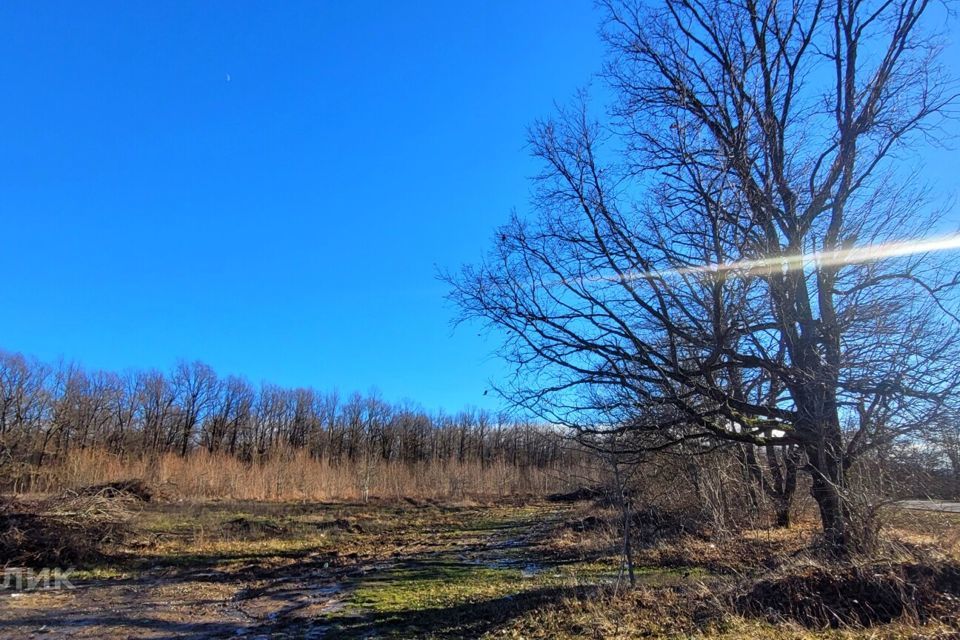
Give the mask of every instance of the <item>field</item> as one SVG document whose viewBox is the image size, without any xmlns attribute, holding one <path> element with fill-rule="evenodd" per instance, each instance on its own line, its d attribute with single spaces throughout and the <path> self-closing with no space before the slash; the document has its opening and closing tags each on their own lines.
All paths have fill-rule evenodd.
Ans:
<svg viewBox="0 0 960 640">
<path fill-rule="evenodd" d="M 75 589 L 0 591 L 0 637 L 142 638 L 443 638 L 771 637 L 957 637 L 956 601 L 950 595 L 920 613 L 905 611 L 893 619 L 823 630 L 794 619 L 752 613 L 736 602 L 761 576 L 817 571 L 825 566 L 808 550 L 815 538 L 816 524 L 807 520 L 788 530 L 747 530 L 732 538 L 713 538 L 702 532 L 668 531 L 669 520 L 661 517 L 656 537 L 649 528 L 637 554 L 638 588 L 628 590 L 621 569 L 613 513 L 588 502 L 564 504 L 520 501 L 442 503 L 412 500 L 368 503 L 170 502 L 124 503 L 129 514 L 124 539 L 79 564 L 70 579 Z M 905 556 L 956 560 L 960 545 L 960 514 L 896 511 L 887 534 Z"/>
</svg>

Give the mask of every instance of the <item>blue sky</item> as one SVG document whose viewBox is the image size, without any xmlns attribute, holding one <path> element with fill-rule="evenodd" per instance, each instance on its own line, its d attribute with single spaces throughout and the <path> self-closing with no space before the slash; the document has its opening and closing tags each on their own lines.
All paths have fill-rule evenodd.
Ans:
<svg viewBox="0 0 960 640">
<path fill-rule="evenodd" d="M 533 166 L 524 147 L 526 126 L 588 81 L 603 57 L 592 2 L 368 3 L 324 2 L 28 2 L 0 4 L 0 80 L 6 98 L 0 103 L 0 219 L 2 223 L 0 347 L 50 360 L 63 356 L 96 368 L 168 368 L 179 358 L 204 360 L 219 371 L 282 384 L 348 391 L 378 388 L 387 399 L 414 399 L 429 407 L 496 406 L 493 394 L 482 396 L 488 379 L 504 375 L 487 342 L 469 328 L 452 331 L 444 284 L 435 280 L 435 265 L 452 267 L 480 256 L 512 207 L 525 208 Z"/>
<path fill-rule="evenodd" d="M 413 399 L 430 408 L 496 407 L 495 395 L 483 396 L 488 381 L 507 374 L 475 327 L 452 331 L 444 284 L 435 280 L 436 266 L 451 267 L 479 258 L 512 208 L 526 209 L 533 164 L 524 147 L 526 126 L 591 80 L 604 55 L 596 31 L 599 17 L 590 0 L 398 3 L 300 2 L 49 2 L 9 0 L 0 4 L 0 111 L 1 347 L 51 361 L 63 356 L 98 369 L 168 368 L 178 359 L 203 360 L 219 371 L 290 386 L 364 391 L 376 386 L 388 400 Z M 954 184 L 954 152 L 938 151 L 930 175 L 935 184 Z M 946 55 L 956 63 L 955 43 Z"/>
</svg>

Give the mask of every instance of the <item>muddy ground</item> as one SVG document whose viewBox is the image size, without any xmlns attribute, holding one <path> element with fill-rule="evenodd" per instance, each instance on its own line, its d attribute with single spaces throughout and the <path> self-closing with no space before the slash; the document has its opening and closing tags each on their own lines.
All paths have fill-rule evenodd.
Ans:
<svg viewBox="0 0 960 640">
<path fill-rule="evenodd" d="M 769 611 L 741 616 L 729 599 L 765 578 L 812 575 L 832 566 L 817 554 L 817 520 L 804 517 L 791 529 L 747 528 L 732 536 L 716 536 L 661 520 L 651 525 L 645 512 L 637 525 L 638 589 L 627 589 L 620 565 L 616 514 L 589 503 L 431 504 L 411 501 L 397 504 L 141 503 L 130 512 L 127 538 L 73 569 L 73 589 L 0 589 L 0 638 L 573 638 L 702 637 L 742 640 L 746 638 L 960 638 L 960 600 L 949 594 L 923 621 L 910 616 L 866 628 L 829 629 L 771 616 Z M 921 558 L 960 561 L 960 515 L 898 508 L 889 514 L 884 536 L 901 563 Z"/>
<path fill-rule="evenodd" d="M 0 637 L 87 638 L 227 638 L 476 637 L 543 602 L 618 579 L 617 559 L 576 550 L 575 542 L 567 552 L 557 552 L 556 536 L 567 529 L 570 507 L 553 505 L 515 506 L 414 506 L 214 504 L 210 505 L 145 505 L 135 518 L 139 535 L 106 557 L 74 572 L 74 589 L 0 591 Z"/>
</svg>

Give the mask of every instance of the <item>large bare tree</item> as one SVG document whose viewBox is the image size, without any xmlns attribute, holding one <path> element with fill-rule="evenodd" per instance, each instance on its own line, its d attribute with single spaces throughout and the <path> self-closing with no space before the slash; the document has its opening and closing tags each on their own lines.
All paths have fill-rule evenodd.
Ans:
<svg viewBox="0 0 960 640">
<path fill-rule="evenodd" d="M 449 278 L 465 317 L 483 318 L 506 335 L 504 352 L 518 369 L 514 383 L 503 390 L 513 401 L 549 420 L 582 430 L 643 429 L 652 448 L 693 440 L 795 447 L 804 453 L 827 542 L 841 551 L 855 547 L 844 499 L 846 471 L 854 459 L 872 447 L 921 429 L 958 378 L 958 328 L 954 311 L 956 277 L 936 250 L 956 245 L 955 241 L 927 242 L 923 236 L 936 227 L 937 211 L 904 157 L 916 143 L 927 144 L 955 97 L 954 86 L 937 63 L 938 42 L 923 26 L 931 7 L 926 0 L 721 0 L 714 2 L 668 0 L 660 3 L 608 2 L 605 34 L 612 54 L 606 74 L 618 98 L 611 117 L 601 125 L 589 117 L 585 100 L 532 128 L 532 150 L 544 165 L 535 187 L 536 217 L 515 217 L 499 231 L 488 259 Z"/>
</svg>

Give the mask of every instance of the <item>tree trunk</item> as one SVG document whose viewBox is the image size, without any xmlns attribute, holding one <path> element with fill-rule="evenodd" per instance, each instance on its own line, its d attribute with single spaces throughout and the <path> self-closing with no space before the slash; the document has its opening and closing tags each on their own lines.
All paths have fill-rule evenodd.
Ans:
<svg viewBox="0 0 960 640">
<path fill-rule="evenodd" d="M 623 557 L 626 562 L 629 582 L 631 587 L 636 587 L 636 581 L 632 553 L 632 541 L 631 537 L 632 521 L 632 510 L 631 499 L 628 494 L 628 490 L 625 482 L 621 475 L 618 463 L 614 460 L 613 465 L 614 476 L 623 522 Z"/>
<path fill-rule="evenodd" d="M 767 445 L 767 459 L 773 478 L 773 486 L 768 493 L 774 501 L 777 527 L 788 528 L 791 523 L 790 511 L 797 484 L 797 477 L 798 461 L 801 454 L 798 448 L 794 446 L 783 447 L 779 457 L 775 446 Z"/>
<path fill-rule="evenodd" d="M 781 501 L 776 504 L 775 510 L 776 518 L 775 523 L 777 528 L 789 528 L 791 524 L 791 519 L 790 504 L 789 499 L 785 501 Z"/>
<path fill-rule="evenodd" d="M 630 499 L 624 496 L 623 498 L 624 540 L 623 554 L 626 560 L 629 582 L 632 588 L 636 586 L 636 581 L 634 565 L 632 553 L 632 539 L 631 535 L 632 523 L 632 511 L 630 503 Z"/>
<path fill-rule="evenodd" d="M 812 478 L 811 494 L 818 505 L 825 542 L 831 550 L 840 555 L 848 554 L 851 548 L 850 531 L 847 525 L 846 508 L 843 501 L 842 492 L 844 484 L 844 474 L 840 451 L 839 442 L 827 442 L 825 437 L 820 443 L 809 445 L 806 449 L 809 461 L 809 468 Z M 839 440 L 839 429 L 837 429 L 837 440 Z"/>
</svg>

